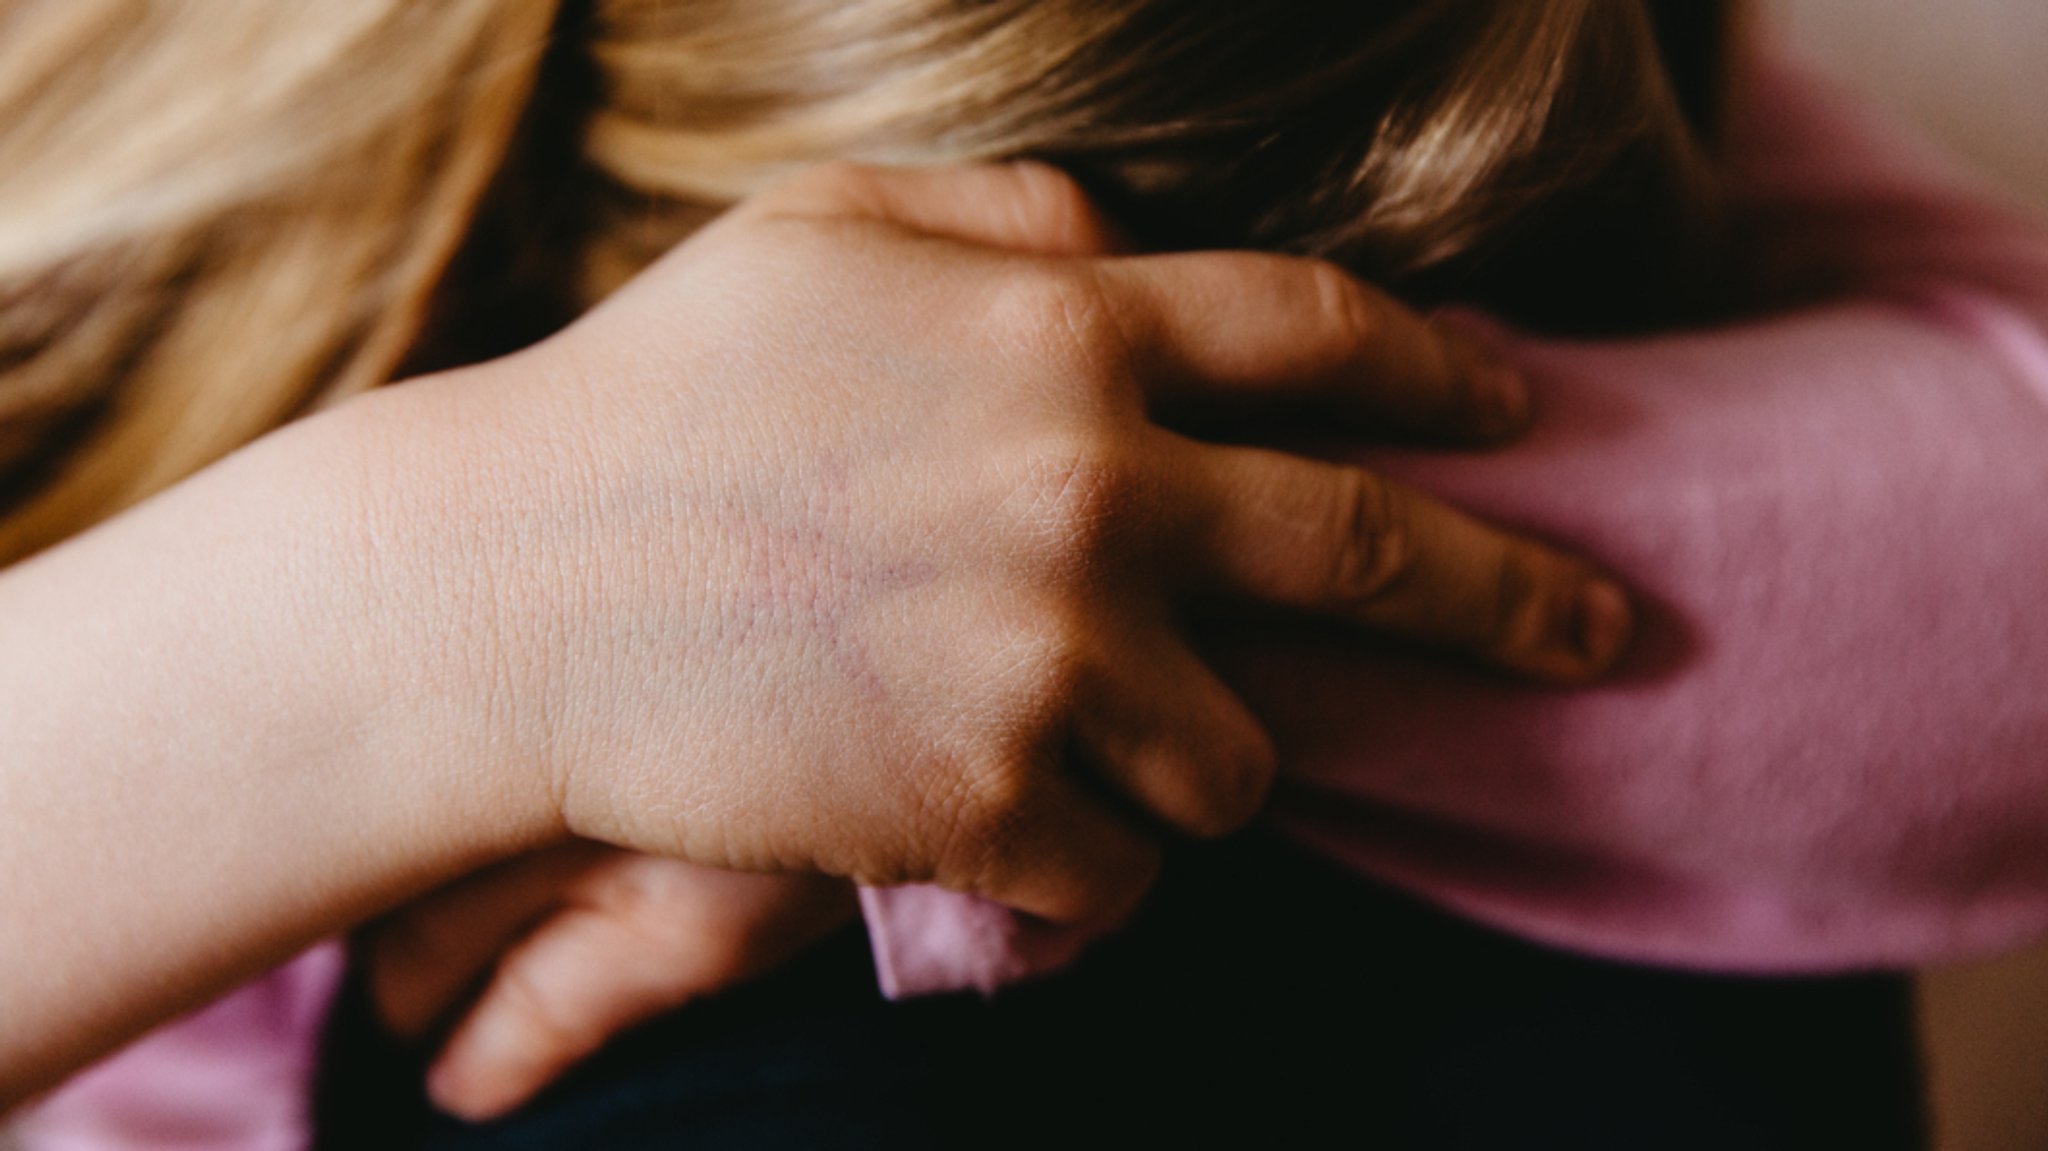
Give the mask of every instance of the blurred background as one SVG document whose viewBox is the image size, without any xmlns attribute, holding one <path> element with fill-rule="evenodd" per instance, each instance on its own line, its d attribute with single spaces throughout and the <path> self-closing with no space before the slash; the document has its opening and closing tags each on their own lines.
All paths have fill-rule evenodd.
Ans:
<svg viewBox="0 0 2048 1151">
<path fill-rule="evenodd" d="M 2048 112 L 2048 4 L 2038 0 L 1750 0 L 1809 59 L 1920 124 L 1985 169 L 2044 206 L 2048 206 L 2048 130 L 2044 130 L 2044 112 Z"/>
<path fill-rule="evenodd" d="M 2048 3 L 2043 0 L 1755 0 L 1763 16 L 1810 61 L 1913 121 L 1985 171 L 2048 212 Z M 1928 1048 L 1940 1151 L 2048 1151 L 2048 947 L 1992 963 L 1930 974 L 1921 981 L 1924 1033 Z"/>
</svg>

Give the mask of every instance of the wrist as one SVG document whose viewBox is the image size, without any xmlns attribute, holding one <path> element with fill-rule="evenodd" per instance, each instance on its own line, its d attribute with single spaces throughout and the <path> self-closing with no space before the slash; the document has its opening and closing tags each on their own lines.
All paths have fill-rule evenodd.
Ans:
<svg viewBox="0 0 2048 1151">
<path fill-rule="evenodd" d="M 547 709 L 537 695 L 547 679 L 519 609 L 532 595 L 516 587 L 517 565 L 507 558 L 529 540 L 534 526 L 515 522 L 492 492 L 506 477 L 498 447 L 503 438 L 457 381 L 435 378 L 373 392 L 327 414 L 306 428 L 325 442 L 312 455 L 325 458 L 337 506 L 332 510 L 332 575 L 350 657 L 347 673 L 365 714 L 379 718 L 378 757 L 411 766 L 406 786 L 489 861 L 557 842 L 567 836 L 551 775 Z"/>
</svg>

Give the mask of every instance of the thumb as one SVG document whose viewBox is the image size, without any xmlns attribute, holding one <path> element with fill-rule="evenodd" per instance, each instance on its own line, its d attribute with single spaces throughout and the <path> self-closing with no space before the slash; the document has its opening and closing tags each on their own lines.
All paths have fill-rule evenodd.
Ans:
<svg viewBox="0 0 2048 1151">
<path fill-rule="evenodd" d="M 494 1118 L 517 1107 L 615 1035 L 711 989 L 700 967 L 689 962 L 683 940 L 652 938 L 597 910 L 575 909 L 561 913 L 505 955 L 485 991 L 452 1034 L 428 1073 L 428 1095 L 445 1111 L 472 1121 Z"/>
<path fill-rule="evenodd" d="M 631 858 L 614 868 L 608 888 L 550 918 L 503 955 L 487 987 L 450 1037 L 428 1074 L 428 1095 L 446 1111 L 473 1121 L 499 1116 L 520 1105 L 614 1036 L 701 996 L 719 992 L 777 965 L 850 920 L 856 909 L 851 887 L 841 881 L 813 876 L 780 876 L 711 871 L 661 859 Z"/>
</svg>

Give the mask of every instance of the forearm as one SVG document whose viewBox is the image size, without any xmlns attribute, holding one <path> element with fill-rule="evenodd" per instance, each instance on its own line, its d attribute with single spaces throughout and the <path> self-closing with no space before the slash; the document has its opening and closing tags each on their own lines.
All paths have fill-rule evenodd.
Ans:
<svg viewBox="0 0 2048 1151">
<path fill-rule="evenodd" d="M 450 657 L 462 637 L 434 633 L 433 604 L 396 609 L 379 537 L 392 527 L 377 498 L 387 413 L 343 410 L 283 432 L 76 541 L 0 574 L 0 876 L 0 1107 L 44 1086 L 117 1041 L 376 911 L 545 835 L 527 794 L 536 790 L 453 718 L 465 705 Z"/>
<path fill-rule="evenodd" d="M 1110 233 L 1076 184 L 1048 168 L 1027 165 L 928 172 L 825 168 L 731 212 L 564 332 L 510 359 L 384 391 L 276 437 L 180 491 L 6 578 L 0 614 L 13 642 L 0 675 L 10 751 L 0 863 L 35 881 L 0 906 L 5 929 L 55 942 L 0 964 L 0 1008 L 17 1031 L 0 1049 L 0 1091 L 18 1093 L 113 1037 L 316 935 L 500 853 L 567 832 L 715 867 L 816 871 L 872 882 L 932 879 L 1056 921 L 1106 919 L 1138 898 L 1157 863 L 1156 826 L 1217 835 L 1253 814 L 1273 763 L 1268 738 L 1176 629 L 1192 602 L 1249 601 L 1445 643 L 1514 672 L 1573 682 L 1617 659 L 1629 628 L 1620 594 L 1581 560 L 1498 532 L 1360 470 L 1182 438 L 1146 419 L 1151 403 L 1290 400 L 1462 442 L 1490 442 L 1519 425 L 1524 388 L 1474 336 L 1431 325 L 1325 262 L 1237 253 L 1106 259 Z M 1054 765 L 1072 758 L 1120 800 Z"/>
</svg>

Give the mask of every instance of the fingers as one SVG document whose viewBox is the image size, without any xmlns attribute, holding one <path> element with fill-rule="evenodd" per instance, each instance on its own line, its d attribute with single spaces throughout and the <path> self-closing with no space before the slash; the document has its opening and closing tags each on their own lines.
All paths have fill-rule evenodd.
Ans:
<svg viewBox="0 0 2048 1151">
<path fill-rule="evenodd" d="M 1468 324 L 1427 322 L 1405 305 L 1324 261 L 1255 253 L 1194 253 L 1101 261 L 1097 266 L 1107 307 L 1118 316 L 1154 398 L 1160 403 L 1270 411 L 1278 404 L 1309 404 L 1364 429 L 1472 443 L 1498 442 L 1522 431 L 1530 415 L 1526 383 Z"/>
<path fill-rule="evenodd" d="M 573 844 L 526 856 L 453 883 L 373 926 L 366 934 L 365 959 L 372 1003 L 382 1024 L 397 1038 L 420 1039 L 467 996 L 504 950 L 558 904 L 570 884 L 614 851 L 594 844 Z"/>
<path fill-rule="evenodd" d="M 722 991 L 780 964 L 850 920 L 857 910 L 850 884 L 817 876 L 780 876 L 718 871 L 658 858 L 622 856 L 585 892 L 499 958 L 492 980 L 445 1044 L 429 1073 L 428 1089 L 437 1106 L 471 1120 L 495 1117 L 517 1107 L 610 1039 L 698 997 Z"/>
<path fill-rule="evenodd" d="M 1161 626 L 1150 641 L 1134 645 L 1108 681 L 1093 686 L 1082 696 L 1075 718 L 1075 734 L 1090 767 L 1150 815 L 1185 834 L 1200 837 L 1222 836 L 1243 826 L 1262 808 L 1276 769 L 1276 755 L 1268 735 L 1241 702 L 1178 638 Z"/>
<path fill-rule="evenodd" d="M 759 215 L 854 216 L 889 222 L 920 233 L 1020 252 L 1045 255 L 1096 256 L 1125 251 L 1128 244 L 1075 180 L 1057 168 L 1040 162 L 1020 161 L 1007 164 L 949 168 L 894 168 L 849 164 L 826 165 L 799 176 L 739 209 Z"/>
<path fill-rule="evenodd" d="M 1095 260 L 1086 267 L 1140 362 L 1134 367 L 1162 404 L 1272 411 L 1290 403 L 1313 405 L 1366 430 L 1462 443 L 1494 443 L 1517 435 L 1529 421 L 1526 383 L 1469 325 L 1426 321 L 1404 305 L 1322 260 L 1230 251 Z M 887 222 L 929 235 L 1037 255 L 1098 258 L 1126 252 L 1129 246 L 1074 179 L 1047 164 L 1020 162 L 946 169 L 902 169 L 837 164 L 814 169 L 742 207 L 741 214 L 857 217 Z"/>
<path fill-rule="evenodd" d="M 1632 618 L 1625 594 L 1585 563 L 1537 543 L 1506 533 L 1366 471 L 1253 449 L 1208 447 L 1181 441 L 1193 460 L 1186 474 L 1197 489 L 1187 506 L 1207 509 L 1190 524 L 1196 565 L 1217 592 L 1318 612 L 1471 652 L 1502 668 L 1560 682 L 1581 681 L 1609 669 L 1627 645 Z"/>
<path fill-rule="evenodd" d="M 1163 850 L 1155 837 L 1112 808 L 1077 777 L 1053 768 L 1021 773 L 1024 796 L 994 794 L 968 800 L 953 814 L 955 847 L 940 854 L 945 863 L 936 882 L 1057 923 L 1087 925 L 1116 923 L 1129 914 L 1157 878 Z"/>
<path fill-rule="evenodd" d="M 667 948 L 650 948 L 623 925 L 591 909 L 570 909 L 546 924 L 504 959 L 474 1010 L 462 1021 L 428 1074 L 428 1092 L 440 1108 L 473 1121 L 506 1113 L 603 1044 L 607 1038 L 688 997 L 683 978 L 667 967 Z"/>
</svg>

